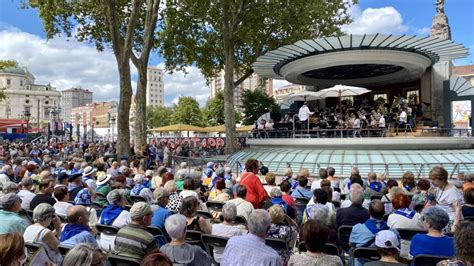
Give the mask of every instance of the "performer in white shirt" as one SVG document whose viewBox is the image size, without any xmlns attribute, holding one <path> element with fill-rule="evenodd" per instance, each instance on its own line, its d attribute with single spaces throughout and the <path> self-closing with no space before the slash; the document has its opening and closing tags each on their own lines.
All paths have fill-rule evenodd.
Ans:
<svg viewBox="0 0 474 266">
<path fill-rule="evenodd" d="M 303 106 L 299 109 L 298 117 L 299 119 L 302 123 L 302 129 L 306 129 L 308 125 L 308 120 L 310 116 L 311 115 L 315 113 L 313 112 L 311 112 L 308 107 L 307 104 L 307 102 L 304 102 Z"/>
<path fill-rule="evenodd" d="M 404 108 L 400 109 L 402 110 L 399 116 L 399 121 L 397 123 L 396 131 L 396 135 L 398 135 L 399 128 L 405 128 L 407 121 L 407 116 L 406 109 Z"/>
</svg>

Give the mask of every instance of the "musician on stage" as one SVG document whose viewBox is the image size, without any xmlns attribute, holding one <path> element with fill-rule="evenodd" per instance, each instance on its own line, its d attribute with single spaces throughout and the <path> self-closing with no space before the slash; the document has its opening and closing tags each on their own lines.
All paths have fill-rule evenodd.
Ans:
<svg viewBox="0 0 474 266">
<path fill-rule="evenodd" d="M 315 113 L 313 112 L 311 112 L 308 107 L 307 104 L 306 100 L 303 105 L 299 110 L 298 116 L 299 120 L 300 121 L 302 122 L 301 129 L 307 129 L 308 124 L 308 120 L 311 115 Z"/>
<path fill-rule="evenodd" d="M 399 115 L 397 124 L 396 129 L 396 133 L 397 137 L 398 135 L 399 128 L 405 128 L 407 123 L 407 117 L 406 108 L 402 107 Z"/>
</svg>

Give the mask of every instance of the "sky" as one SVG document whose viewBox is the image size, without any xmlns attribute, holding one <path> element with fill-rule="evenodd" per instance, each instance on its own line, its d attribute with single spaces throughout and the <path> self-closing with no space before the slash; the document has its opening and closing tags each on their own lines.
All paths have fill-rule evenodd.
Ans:
<svg viewBox="0 0 474 266">
<path fill-rule="evenodd" d="M 111 50 L 98 53 L 93 45 L 76 41 L 74 38 L 58 37 L 47 40 L 42 23 L 35 9 L 21 9 L 21 0 L 0 0 L 0 60 L 12 59 L 17 61 L 20 66 L 26 66 L 36 78 L 36 82 L 40 84 L 51 84 L 59 90 L 63 90 L 73 87 L 80 87 L 92 90 L 94 94 L 94 101 L 118 100 L 119 94 L 119 81 L 115 58 Z M 353 34 L 370 33 L 403 34 L 428 35 L 430 31 L 432 20 L 436 12 L 434 4 L 436 0 L 359 0 L 357 5 L 351 6 L 349 12 L 353 20 L 351 24 L 341 27 L 344 32 Z M 454 65 L 474 64 L 474 0 L 446 0 L 445 9 L 451 28 L 453 42 L 460 43 L 471 50 L 469 57 L 454 61 Z M 172 74 L 165 74 L 164 78 L 165 96 L 165 104 L 169 106 L 176 102 L 181 95 L 195 97 L 202 107 L 210 96 L 210 89 L 206 84 L 205 78 L 196 67 L 189 66 L 186 75 L 181 72 L 176 72 Z M 153 51 L 148 65 L 163 67 L 163 63 L 158 55 L 158 51 Z M 137 74 L 136 69 L 132 68 L 133 87 L 136 87 Z M 274 88 L 289 84 L 285 81 L 274 81 Z"/>
</svg>

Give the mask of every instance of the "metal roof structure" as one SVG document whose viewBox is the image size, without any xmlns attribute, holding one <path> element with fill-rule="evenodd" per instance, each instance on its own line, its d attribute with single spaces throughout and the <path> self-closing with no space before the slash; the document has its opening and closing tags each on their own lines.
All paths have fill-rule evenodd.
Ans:
<svg viewBox="0 0 474 266">
<path fill-rule="evenodd" d="M 431 168 L 437 165 L 441 165 L 450 173 L 457 175 L 458 172 L 474 172 L 474 150 L 470 149 L 462 150 L 426 150 L 422 151 L 414 150 L 376 150 L 326 150 L 279 148 L 274 148 L 260 149 L 248 149 L 242 150 L 232 155 L 229 160 L 231 165 L 244 165 L 248 159 L 256 159 L 275 173 L 281 174 L 289 167 L 294 171 L 298 171 L 302 168 L 307 168 L 312 175 L 316 175 L 321 167 L 325 168 L 329 166 L 334 167 L 338 176 L 349 176 L 353 165 L 358 167 L 363 177 L 369 172 L 385 172 L 389 177 L 398 178 L 406 171 L 411 171 L 422 177 L 427 177 Z"/>
<path fill-rule="evenodd" d="M 400 73 L 405 69 L 419 78 L 426 68 L 440 61 L 462 58 L 468 55 L 468 49 L 461 44 L 457 44 L 450 40 L 443 40 L 436 37 L 426 36 L 404 35 L 370 34 L 362 35 L 348 35 L 336 37 L 326 37 L 318 39 L 301 40 L 293 44 L 284 46 L 261 55 L 253 65 L 255 72 L 263 77 L 278 79 L 285 79 L 294 83 L 312 85 L 322 83 L 317 81 L 332 79 L 337 80 L 348 80 L 353 82 L 343 82 L 341 83 L 360 84 L 354 81 L 356 73 L 351 76 L 338 76 L 337 74 L 343 73 L 347 74 L 359 70 L 362 75 L 368 72 L 374 72 L 361 78 L 367 79 L 384 76 L 393 77 L 396 72 Z M 294 63 L 301 65 L 296 69 Z M 374 84 L 373 80 L 367 83 Z M 346 66 L 345 68 L 337 68 L 341 66 Z M 333 83 L 322 85 L 329 85 Z"/>
</svg>

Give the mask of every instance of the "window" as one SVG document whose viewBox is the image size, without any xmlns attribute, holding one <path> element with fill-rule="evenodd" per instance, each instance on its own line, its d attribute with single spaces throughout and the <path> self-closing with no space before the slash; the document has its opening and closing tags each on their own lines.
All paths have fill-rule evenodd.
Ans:
<svg viewBox="0 0 474 266">
<path fill-rule="evenodd" d="M 388 101 L 388 94 L 386 93 L 374 93 L 373 96 L 373 100 L 376 101 L 380 98 L 383 98 L 385 101 L 386 104 Z"/>
<path fill-rule="evenodd" d="M 11 85 L 11 79 L 6 79 L 7 85 Z"/>
<path fill-rule="evenodd" d="M 23 86 L 23 80 L 20 80 L 20 86 Z"/>
<path fill-rule="evenodd" d="M 417 89 L 415 90 L 407 90 L 406 93 L 406 97 L 407 101 L 411 104 L 418 104 L 420 103 L 419 98 L 419 90 Z"/>
</svg>

